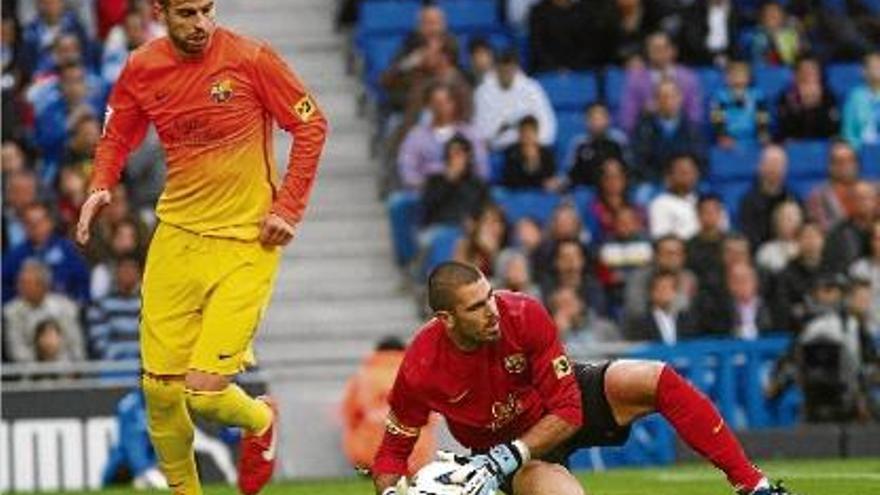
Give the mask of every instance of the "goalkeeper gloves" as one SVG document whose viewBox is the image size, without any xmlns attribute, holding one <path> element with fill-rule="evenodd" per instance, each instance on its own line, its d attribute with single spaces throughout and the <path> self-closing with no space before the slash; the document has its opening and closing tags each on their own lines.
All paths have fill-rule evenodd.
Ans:
<svg viewBox="0 0 880 495">
<path fill-rule="evenodd" d="M 506 477 L 514 473 L 531 459 L 528 447 L 520 439 L 509 443 L 499 444 L 493 447 L 485 454 L 476 455 L 470 458 L 468 462 L 451 475 L 450 479 L 455 482 L 462 483 L 464 487 L 463 494 L 468 495 L 488 495 L 494 493 L 504 482 Z"/>
</svg>

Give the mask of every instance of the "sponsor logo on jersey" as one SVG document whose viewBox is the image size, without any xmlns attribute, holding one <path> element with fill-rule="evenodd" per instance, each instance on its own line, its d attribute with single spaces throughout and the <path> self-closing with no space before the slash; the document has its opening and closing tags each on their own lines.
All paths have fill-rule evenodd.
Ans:
<svg viewBox="0 0 880 495">
<path fill-rule="evenodd" d="M 216 103 L 222 103 L 227 101 L 232 97 L 233 93 L 232 81 L 228 79 L 224 79 L 213 83 L 210 89 L 210 95 L 212 100 Z"/>
<path fill-rule="evenodd" d="M 526 365 L 526 359 L 523 353 L 518 353 L 504 357 L 504 366 L 507 372 L 513 374 L 517 374 L 521 373 L 525 371 Z"/>
<path fill-rule="evenodd" d="M 293 110 L 302 122 L 308 122 L 308 121 L 316 111 L 316 106 L 309 95 L 305 95 L 297 101 L 293 106 Z"/>
<path fill-rule="evenodd" d="M 560 379 L 571 374 L 572 374 L 572 368 L 570 363 L 568 359 L 565 355 L 561 355 L 552 361 L 552 365 L 557 379 Z"/>
</svg>

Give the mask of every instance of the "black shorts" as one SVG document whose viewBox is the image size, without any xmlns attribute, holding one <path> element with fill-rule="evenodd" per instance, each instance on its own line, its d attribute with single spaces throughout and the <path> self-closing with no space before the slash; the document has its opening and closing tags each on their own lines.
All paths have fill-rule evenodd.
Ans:
<svg viewBox="0 0 880 495">
<path fill-rule="evenodd" d="M 568 467 L 568 459 L 577 449 L 599 446 L 619 446 L 624 444 L 629 437 L 631 429 L 630 425 L 622 426 L 616 423 L 605 393 L 604 384 L 606 371 L 612 360 L 593 363 L 574 363 L 574 370 L 575 376 L 581 392 L 583 421 L 582 426 L 572 437 L 555 449 L 539 458 L 540 460 L 559 464 Z M 505 482 L 501 488 L 505 493 L 512 495 L 512 475 Z"/>
</svg>

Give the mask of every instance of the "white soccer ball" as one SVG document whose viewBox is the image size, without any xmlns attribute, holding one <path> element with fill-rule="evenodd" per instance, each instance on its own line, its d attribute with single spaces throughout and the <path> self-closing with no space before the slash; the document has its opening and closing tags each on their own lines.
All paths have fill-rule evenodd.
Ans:
<svg viewBox="0 0 880 495">
<path fill-rule="evenodd" d="M 448 477 L 462 466 L 454 461 L 440 460 L 430 463 L 421 468 L 411 480 L 411 485 L 408 490 L 407 495 L 461 495 L 464 487 L 460 484 L 452 483 Z"/>
</svg>

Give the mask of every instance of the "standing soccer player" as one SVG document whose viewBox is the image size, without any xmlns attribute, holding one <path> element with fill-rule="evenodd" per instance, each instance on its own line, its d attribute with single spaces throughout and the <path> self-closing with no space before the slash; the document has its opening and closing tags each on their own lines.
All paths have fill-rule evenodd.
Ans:
<svg viewBox="0 0 880 495">
<path fill-rule="evenodd" d="M 406 353 L 389 400 L 391 408 L 384 438 L 372 467 L 377 494 L 390 495 L 400 493 L 395 486 L 406 472 L 406 461 L 431 410 L 444 416 L 453 436 L 473 453 L 447 481 L 463 483 L 466 495 L 488 495 L 499 489 L 511 495 L 584 495 L 581 485 L 563 465 L 574 450 L 583 447 L 624 444 L 635 420 L 654 411 L 663 415 L 685 442 L 723 471 L 737 492 L 752 495 L 787 495 L 783 487 L 773 486 L 750 461 L 712 403 L 670 367 L 660 362 L 623 360 L 590 365 L 569 363 L 552 320 L 539 302 L 525 295 L 493 290 L 481 272 L 471 265 L 450 261 L 435 268 L 428 280 L 428 302 L 436 315 L 417 334 Z"/>
<path fill-rule="evenodd" d="M 268 304 L 281 253 L 302 219 L 327 133 L 327 122 L 308 90 L 269 46 L 216 25 L 214 0 L 158 0 L 169 34 L 133 51 L 110 97 L 103 135 L 97 149 L 90 194 L 82 209 L 76 237 L 81 244 L 88 243 L 90 224 L 100 208 L 111 201 L 110 189 L 118 182 L 128 154 L 140 144 L 150 122 L 155 123 L 168 160 L 167 184 L 156 208 L 159 223 L 149 249 L 142 288 L 143 304 L 140 335 L 143 364 L 142 384 L 147 406 L 149 431 L 161 467 L 176 495 L 201 494 L 193 450 L 194 429 L 189 412 L 244 430 L 239 461 L 239 487 L 244 494 L 256 494 L 271 477 L 274 468 L 278 417 L 270 398 L 251 398 L 230 380 L 251 363 L 253 334 Z M 273 151 L 273 120 L 294 136 L 286 177 L 279 183 Z"/>
</svg>

